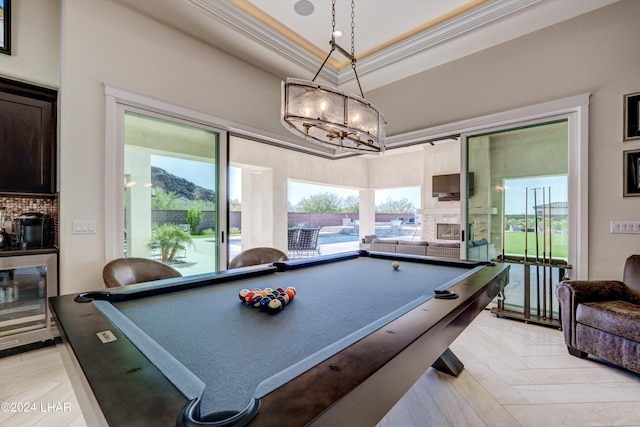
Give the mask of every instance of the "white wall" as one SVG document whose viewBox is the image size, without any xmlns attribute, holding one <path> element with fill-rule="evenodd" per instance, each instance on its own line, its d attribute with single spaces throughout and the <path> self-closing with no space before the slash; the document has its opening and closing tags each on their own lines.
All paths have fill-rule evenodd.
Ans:
<svg viewBox="0 0 640 427">
<path fill-rule="evenodd" d="M 405 187 L 413 187 L 423 185 L 423 168 L 422 157 L 428 150 L 430 146 L 416 151 L 412 151 L 398 155 L 392 155 L 390 152 L 380 156 L 373 156 L 368 159 L 368 171 L 369 187 L 377 189 L 381 189 Z"/>
<path fill-rule="evenodd" d="M 232 165 L 243 167 L 243 170 L 253 170 L 255 173 L 243 173 L 242 190 L 243 218 L 243 247 L 273 246 L 287 252 L 287 185 L 289 179 L 312 183 L 323 183 L 329 185 L 361 189 L 368 188 L 367 161 L 361 157 L 355 157 L 334 161 L 316 157 L 289 150 L 284 150 L 265 144 L 237 137 L 230 137 L 229 160 Z M 268 183 L 268 187 L 261 187 L 264 183 Z M 264 197 L 270 198 L 266 203 Z"/>
<path fill-rule="evenodd" d="M 476 117 L 591 92 L 589 123 L 589 278 L 621 278 L 624 261 L 629 255 L 640 252 L 640 235 L 610 235 L 610 221 L 640 220 L 640 198 L 623 197 L 622 165 L 623 150 L 640 149 L 640 142 L 623 142 L 623 94 L 640 91 L 640 57 L 637 53 L 640 40 L 640 0 L 621 0 L 613 5 L 403 80 L 367 93 L 368 98 L 386 114 L 390 135 Z"/>
<path fill-rule="evenodd" d="M 64 28 L 62 35 L 61 109 L 60 124 L 60 247 L 60 280 L 62 293 L 69 293 L 102 286 L 101 271 L 105 261 L 104 211 L 105 163 L 105 99 L 103 83 L 108 83 L 232 120 L 242 121 L 267 130 L 286 132 L 279 123 L 280 79 L 270 75 L 134 12 L 113 1 L 93 0 L 63 0 L 62 5 Z M 97 220 L 98 233 L 93 235 L 74 235 L 71 231 L 72 220 Z"/>
<path fill-rule="evenodd" d="M 0 54 L 0 76 L 5 77 L 55 89 L 59 88 L 60 72 L 60 0 L 14 0 L 12 4 L 11 55 Z"/>
</svg>

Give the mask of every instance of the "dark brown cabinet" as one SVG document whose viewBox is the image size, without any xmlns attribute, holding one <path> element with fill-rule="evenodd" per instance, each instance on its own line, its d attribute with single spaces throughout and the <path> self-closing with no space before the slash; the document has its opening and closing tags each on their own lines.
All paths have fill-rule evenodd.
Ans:
<svg viewBox="0 0 640 427">
<path fill-rule="evenodd" d="M 0 78 L 0 193 L 37 194 L 56 194 L 56 129 L 57 91 Z"/>
</svg>

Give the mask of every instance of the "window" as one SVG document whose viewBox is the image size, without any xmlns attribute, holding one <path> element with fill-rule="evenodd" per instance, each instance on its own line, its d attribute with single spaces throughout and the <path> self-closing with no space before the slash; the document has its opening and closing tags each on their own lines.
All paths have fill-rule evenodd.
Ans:
<svg viewBox="0 0 640 427">
<path fill-rule="evenodd" d="M 379 190 L 375 190 L 375 206 L 376 210 L 375 229 L 375 233 L 378 238 L 391 238 L 405 240 L 421 239 L 421 225 L 420 216 L 415 214 L 421 206 L 421 187 L 404 187 L 398 188 Z"/>
<path fill-rule="evenodd" d="M 107 89 L 107 115 L 112 117 L 112 127 L 107 126 L 107 169 L 113 176 L 107 179 L 107 220 L 105 226 L 106 236 L 113 235 L 113 239 L 106 239 L 106 261 L 124 256 L 150 258 L 169 264 L 185 276 L 217 271 L 226 266 L 227 205 L 226 200 L 226 133 L 212 126 L 202 114 L 155 100 L 142 100 L 137 97 L 135 106 L 110 96 Z"/>
<path fill-rule="evenodd" d="M 353 189 L 298 182 L 289 179 L 288 186 L 288 222 L 289 232 L 288 245 L 289 257 L 293 258 L 322 255 L 358 250 L 359 220 L 359 191 Z"/>
</svg>

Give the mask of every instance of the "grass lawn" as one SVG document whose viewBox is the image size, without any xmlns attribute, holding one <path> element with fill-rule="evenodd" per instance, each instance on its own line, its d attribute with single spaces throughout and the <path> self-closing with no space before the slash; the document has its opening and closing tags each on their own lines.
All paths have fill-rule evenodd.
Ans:
<svg viewBox="0 0 640 427">
<path fill-rule="evenodd" d="M 525 234 L 527 234 L 528 257 L 535 257 L 536 253 L 536 237 L 534 232 L 525 233 L 523 232 L 505 232 L 505 253 L 512 255 L 517 255 L 524 256 L 525 238 Z M 551 241 L 552 245 L 551 250 L 551 254 L 553 258 L 557 258 L 566 259 L 568 255 L 568 236 L 565 234 L 551 234 Z M 543 237 L 540 232 L 538 235 L 538 257 L 542 259 L 543 253 Z M 546 238 L 546 257 L 549 257 L 549 236 L 547 233 Z"/>
</svg>

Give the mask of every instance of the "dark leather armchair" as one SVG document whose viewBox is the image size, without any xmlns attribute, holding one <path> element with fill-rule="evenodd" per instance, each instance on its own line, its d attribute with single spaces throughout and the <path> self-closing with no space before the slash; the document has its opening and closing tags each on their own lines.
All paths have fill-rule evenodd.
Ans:
<svg viewBox="0 0 640 427">
<path fill-rule="evenodd" d="M 229 262 L 229 268 L 236 268 L 263 264 L 267 264 L 281 261 L 285 261 L 289 259 L 288 256 L 278 249 L 267 247 L 259 247 L 253 248 L 241 252 Z"/>
<path fill-rule="evenodd" d="M 140 258 L 120 258 L 110 262 L 103 267 L 103 278 L 104 282 L 107 287 L 117 287 L 136 283 L 140 283 L 169 278 L 182 277 L 181 273 L 167 265 L 150 259 Z"/>
<path fill-rule="evenodd" d="M 632 255 L 626 260 L 623 281 L 562 281 L 556 285 L 556 293 L 561 306 L 561 316 L 564 338 L 570 354 L 584 359 L 589 353 L 640 374 L 640 255 Z"/>
</svg>

